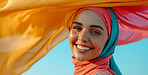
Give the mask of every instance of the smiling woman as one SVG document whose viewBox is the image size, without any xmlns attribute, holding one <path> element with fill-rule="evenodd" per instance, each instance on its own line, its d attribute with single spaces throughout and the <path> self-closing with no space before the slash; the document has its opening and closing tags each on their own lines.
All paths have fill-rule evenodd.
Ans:
<svg viewBox="0 0 148 75">
<path fill-rule="evenodd" d="M 76 59 L 81 60 L 90 60 L 95 58 L 102 52 L 103 48 L 104 47 L 106 43 L 108 38 L 107 31 L 105 24 L 101 18 L 98 14 L 90 10 L 85 10 L 79 13 L 75 19 L 75 21 L 73 23 L 72 27 L 70 31 L 69 42 L 70 40 L 70 46 L 73 53 Z"/>
<path fill-rule="evenodd" d="M 36 62 L 44 56 L 54 47 L 59 43 L 65 39 L 68 38 L 68 31 L 69 25 L 73 25 L 76 23 L 72 24 L 66 24 L 68 23 L 70 19 L 69 19 L 75 11 L 79 10 L 80 8 L 89 7 L 112 7 L 112 8 L 118 19 L 120 33 L 119 40 L 117 45 L 121 45 L 130 43 L 138 41 L 145 38 L 148 38 L 148 22 L 148 17 L 147 19 L 148 14 L 147 9 L 148 11 L 148 0 L 0 0 L 0 58 L 0 75 L 19 75 L 26 71 Z M 108 9 L 104 9 L 107 10 L 107 11 L 101 13 L 102 10 L 97 8 L 98 9 L 92 8 L 94 12 L 98 14 L 101 18 L 105 24 L 108 34 L 108 38 L 106 43 L 102 51 L 99 49 L 101 52 L 97 57 L 95 56 L 91 58 L 95 58 L 90 60 L 89 61 L 96 59 L 101 61 L 106 62 L 101 59 L 113 59 L 109 56 L 114 52 L 114 48 L 116 45 L 116 41 L 118 38 L 118 31 L 115 27 L 118 26 L 118 25 L 110 24 L 110 21 L 117 20 L 115 19 L 110 20 L 110 19 L 103 16 L 106 12 L 109 14 Z M 88 47 L 85 47 L 81 42 L 77 42 L 82 44 L 78 45 L 75 41 L 72 45 L 77 48 L 79 48 L 75 51 L 78 53 L 78 49 L 83 49 L 80 51 L 88 50 L 90 51 L 84 52 L 87 53 L 96 49 L 95 47 L 92 43 L 88 44 L 92 46 Z M 94 29 L 89 31 L 90 32 L 96 35 L 89 34 L 94 37 L 101 36 L 102 36 L 101 31 L 102 30 Z M 81 32 L 86 28 L 84 23 L 76 20 L 76 17 L 74 22 L 78 22 L 83 24 L 82 28 L 79 33 L 82 35 L 82 33 L 89 38 L 89 35 L 85 35 L 85 32 Z M 119 75 L 112 66 L 112 61 L 109 61 L 110 67 L 117 75 Z M 74 30 L 78 29 L 74 26 Z M 93 41 L 88 39 L 88 43 L 89 41 L 91 42 Z M 74 55 L 75 59 L 77 60 L 76 56 Z M 99 26 L 100 26 L 105 30 L 100 24 Z M 109 27 L 113 27 L 114 28 L 107 28 Z M 97 24 L 92 24 L 96 26 Z M 100 63 L 98 61 L 97 65 Z M 77 12 L 78 13 L 76 16 L 80 14 Z M 90 66 L 88 69 L 90 70 Z M 114 23 L 116 22 L 111 22 Z M 87 59 L 85 60 L 88 61 Z M 77 67 L 76 70 L 77 72 Z"/>
<path fill-rule="evenodd" d="M 73 57 L 73 62 L 75 66 L 75 70 L 74 74 L 77 75 L 86 75 L 84 74 L 93 75 L 97 75 L 95 74 L 102 75 L 120 75 L 120 72 L 116 66 L 113 60 L 113 58 L 111 58 L 118 40 L 118 34 L 119 34 L 117 21 L 116 17 L 112 11 L 111 13 L 111 8 L 109 11 L 109 8 L 90 7 L 85 7 L 77 11 L 74 20 L 70 29 L 69 42 L 71 50 L 74 56 Z M 112 68 L 111 67 L 111 66 L 115 68 L 114 69 Z M 113 28 L 111 31 L 111 27 Z M 111 65 L 109 68 L 109 64 Z M 113 16 L 115 17 L 111 17 L 112 16 Z"/>
</svg>

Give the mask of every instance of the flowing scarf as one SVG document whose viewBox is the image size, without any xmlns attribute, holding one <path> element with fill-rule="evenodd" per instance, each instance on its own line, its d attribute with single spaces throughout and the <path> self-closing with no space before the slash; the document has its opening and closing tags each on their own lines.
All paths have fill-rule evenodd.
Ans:
<svg viewBox="0 0 148 75">
<path fill-rule="evenodd" d="M 113 53 L 117 44 L 119 35 L 119 30 L 117 18 L 115 14 L 114 13 L 111 8 L 106 8 L 92 7 L 86 7 L 84 8 L 80 8 L 82 9 L 78 10 L 74 17 L 82 11 L 85 10 L 91 10 L 95 12 L 101 17 L 105 24 L 107 29 L 109 39 L 108 40 L 101 54 L 97 57 L 94 59 L 102 58 L 104 59 Z M 116 65 L 116 63 L 114 61 L 113 56 L 112 56 L 109 63 L 111 70 L 113 70 L 117 75 L 121 75 L 121 73 Z M 101 60 L 100 60 L 98 61 L 103 61 Z M 85 62 L 84 60 L 83 64 Z M 108 60 L 107 58 L 106 61 Z M 99 62 L 98 63 L 99 65 Z"/>
<path fill-rule="evenodd" d="M 68 21 L 72 14 L 80 8 L 93 6 L 100 7 L 112 7 L 113 10 L 117 17 L 119 24 L 119 40 L 117 45 L 121 45 L 130 43 L 141 40 L 141 39 L 148 38 L 148 16 L 148 11 L 147 13 L 148 7 L 148 1 L 146 0 L 92 0 L 39 0 L 1 0 L 0 3 L 0 58 L 1 56 L 0 63 L 0 75 L 17 75 L 22 73 L 29 69 L 32 65 L 44 56 L 54 47 L 59 43 L 68 37 L 68 30 L 67 28 L 69 24 L 67 24 Z"/>
<path fill-rule="evenodd" d="M 75 70 L 74 75 L 106 75 L 106 74 L 109 75 L 116 75 L 115 72 L 112 71 L 109 67 L 109 60 L 111 57 L 113 53 L 112 54 L 104 58 L 99 58 L 92 60 L 80 61 L 76 59 L 75 59 L 74 55 L 72 58 L 73 62 L 72 63 L 74 64 Z M 103 74 L 104 72 L 105 74 Z"/>
</svg>

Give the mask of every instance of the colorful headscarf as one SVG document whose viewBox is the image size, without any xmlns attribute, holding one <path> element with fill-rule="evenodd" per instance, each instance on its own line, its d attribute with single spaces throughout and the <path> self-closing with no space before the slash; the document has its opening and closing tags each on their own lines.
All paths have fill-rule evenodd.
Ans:
<svg viewBox="0 0 148 75">
<path fill-rule="evenodd" d="M 148 0 L 94 0 L 76 0 L 78 1 L 70 0 L 18 0 L 1 0 L 0 3 L 0 57 L 4 57 L 0 59 L 0 66 L 2 66 L 0 69 L 0 75 L 17 75 L 22 73 L 29 69 L 31 66 L 45 55 L 54 47 L 59 43 L 68 37 L 67 27 L 67 21 L 69 21 L 69 17 L 77 10 L 80 8 L 91 6 L 102 7 L 112 7 L 112 8 L 116 15 L 118 19 L 119 25 L 119 33 L 120 31 L 118 45 L 121 45 L 130 43 L 138 41 L 145 38 L 148 38 L 148 16 L 148 11 L 147 13 L 148 7 Z M 145 6 L 140 6 L 140 5 L 144 5 Z"/>
<path fill-rule="evenodd" d="M 86 8 L 81 8 L 81 9 L 77 11 L 76 15 L 82 11 L 85 10 L 91 10 L 95 12 L 101 17 L 105 24 L 107 29 L 109 39 L 108 40 L 101 54 L 97 57 L 95 59 L 99 58 L 103 58 L 103 59 L 107 57 L 113 53 L 117 44 L 119 35 L 119 31 L 118 22 L 116 16 L 112 10 L 111 8 L 107 8 L 93 7 L 84 7 Z M 110 65 L 110 69 L 112 69 L 117 75 L 121 75 L 120 71 L 119 70 L 114 61 L 113 56 L 112 56 L 110 60 L 110 64 L 108 65 Z"/>
</svg>

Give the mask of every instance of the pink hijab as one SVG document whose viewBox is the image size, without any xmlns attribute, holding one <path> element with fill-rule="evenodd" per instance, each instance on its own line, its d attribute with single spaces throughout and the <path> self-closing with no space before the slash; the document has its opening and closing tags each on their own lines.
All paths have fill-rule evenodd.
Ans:
<svg viewBox="0 0 148 75">
<path fill-rule="evenodd" d="M 101 17 L 105 24 L 107 29 L 108 35 L 108 37 L 110 37 L 111 29 L 112 24 L 111 17 L 109 10 L 106 8 L 92 7 L 84 7 L 86 8 L 81 8 L 81 9 L 77 11 L 76 15 L 80 13 L 81 11 L 85 10 L 89 10 L 89 9 L 95 12 Z"/>
<path fill-rule="evenodd" d="M 75 59 L 74 56 L 72 58 L 75 69 L 74 75 L 107 75 L 105 74 L 110 75 L 116 75 L 109 67 L 109 61 L 113 53 L 108 56 L 104 58 L 99 58 L 92 60 L 84 61 L 80 61 Z M 85 10 L 89 10 L 89 9 L 95 12 L 101 17 L 105 24 L 107 29 L 109 40 L 110 38 L 112 23 L 112 19 L 108 8 L 91 7 L 86 7 L 84 8 L 80 8 L 82 9 L 78 10 L 75 16 L 81 12 L 81 11 Z"/>
<path fill-rule="evenodd" d="M 145 38 L 148 38 L 148 24 L 147 26 L 148 22 L 148 7 L 146 6 L 132 6 L 128 7 L 124 6 L 119 6 L 121 7 L 112 7 L 113 10 L 117 17 L 119 26 L 119 37 L 118 44 L 116 45 L 120 45 L 127 44 L 133 42 L 135 42 Z M 75 60 L 73 56 L 73 62 L 75 66 L 75 68 L 78 68 L 83 66 L 84 67 L 87 69 L 87 71 L 83 72 L 85 74 L 89 74 L 87 73 L 92 72 L 93 69 L 93 73 L 99 72 L 95 70 L 98 68 L 91 68 L 91 69 L 84 64 L 83 63 L 76 60 Z M 108 31 L 108 35 L 110 38 L 110 32 L 111 26 L 108 26 L 110 22 L 107 20 L 103 22 L 106 22 L 106 26 Z M 76 69 L 74 74 L 80 74 L 80 70 Z M 106 15 L 105 17 L 100 15 L 104 21 L 106 19 Z M 79 66 L 81 65 L 77 66 L 78 61 L 80 63 L 78 64 L 82 63 L 84 65 Z M 109 69 L 108 70 L 106 69 L 106 71 L 107 71 L 113 74 Z M 79 12 L 85 9 L 81 9 L 77 12 Z M 104 12 L 100 12 L 101 15 Z M 96 11 L 95 9 L 92 11 Z M 108 67 L 107 68 L 108 64 L 106 67 L 107 69 Z M 103 65 L 104 64 L 100 65 L 103 66 Z M 88 69 L 89 69 L 90 69 L 89 72 Z M 93 65 L 95 66 L 94 63 Z M 89 9 L 88 7 L 87 9 Z M 101 8 L 100 10 L 102 10 Z M 108 11 L 107 12 L 108 14 Z"/>
<path fill-rule="evenodd" d="M 93 60 L 83 61 L 79 61 L 74 58 L 74 55 L 72 58 L 72 62 L 73 60 L 72 64 L 73 62 L 75 69 L 74 75 L 116 75 L 109 67 L 109 59 L 111 58 L 112 54 L 110 55 L 103 59 L 104 58 L 100 58 Z"/>
</svg>

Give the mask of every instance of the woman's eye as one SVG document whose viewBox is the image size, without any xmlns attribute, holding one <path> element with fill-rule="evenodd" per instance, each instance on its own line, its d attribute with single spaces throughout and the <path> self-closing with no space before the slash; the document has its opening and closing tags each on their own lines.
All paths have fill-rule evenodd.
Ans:
<svg viewBox="0 0 148 75">
<path fill-rule="evenodd" d="M 76 26 L 72 28 L 75 29 L 79 31 L 83 30 L 80 28 L 82 27 Z"/>
<path fill-rule="evenodd" d="M 100 35 L 100 32 L 96 30 L 91 30 L 91 33 L 95 35 Z"/>
</svg>

